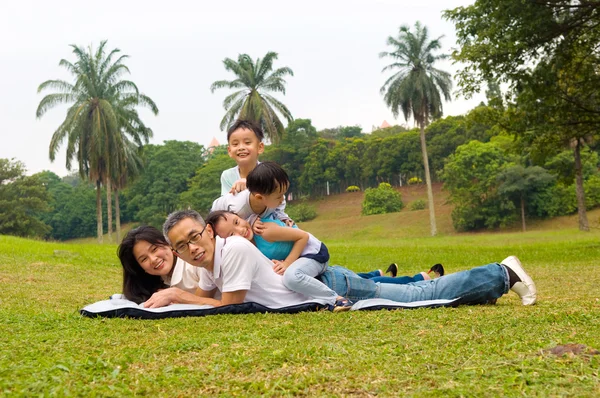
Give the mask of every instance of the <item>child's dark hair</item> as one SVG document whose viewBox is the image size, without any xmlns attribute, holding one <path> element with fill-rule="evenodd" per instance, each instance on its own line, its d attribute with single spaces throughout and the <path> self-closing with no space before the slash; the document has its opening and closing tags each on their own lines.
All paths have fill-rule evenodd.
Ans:
<svg viewBox="0 0 600 398">
<path fill-rule="evenodd" d="M 123 270 L 123 294 L 130 300 L 139 304 L 149 299 L 151 295 L 160 289 L 167 287 L 160 276 L 147 274 L 139 264 L 133 252 L 134 245 L 140 241 L 145 241 L 151 244 L 159 246 L 169 246 L 161 231 L 151 226 L 141 226 L 128 232 L 117 249 L 117 254 L 121 262 Z"/>
<path fill-rule="evenodd" d="M 274 192 L 281 187 L 288 187 L 290 183 L 288 175 L 283 168 L 274 162 L 267 161 L 258 164 L 248 175 L 246 179 L 246 186 L 249 191 L 254 194 L 268 195 Z"/>
<path fill-rule="evenodd" d="M 218 210 L 214 211 L 211 211 L 207 216 L 205 219 L 206 224 L 211 226 L 213 230 L 216 234 L 216 225 L 221 219 L 226 220 L 227 220 L 227 215 L 236 214 L 232 212 L 225 210 Z"/>
<path fill-rule="evenodd" d="M 264 138 L 264 134 L 262 128 L 258 123 L 249 120 L 239 119 L 228 129 L 227 136 L 227 140 L 229 141 L 231 135 L 237 130 L 241 128 L 251 130 L 256 136 L 261 143 Z"/>
</svg>

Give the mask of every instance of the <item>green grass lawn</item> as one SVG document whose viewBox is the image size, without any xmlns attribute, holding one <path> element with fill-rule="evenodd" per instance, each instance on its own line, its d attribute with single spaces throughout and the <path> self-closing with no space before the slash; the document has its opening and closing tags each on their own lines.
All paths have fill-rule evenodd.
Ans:
<svg viewBox="0 0 600 398">
<path fill-rule="evenodd" d="M 0 396 L 58 395 L 97 396 L 261 396 L 301 395 L 308 396 L 600 396 L 600 356 L 555 356 L 545 351 L 559 344 L 580 343 L 600 350 L 600 232 L 582 233 L 570 228 L 552 232 L 459 235 L 431 238 L 385 238 L 372 232 L 336 240 L 326 239 L 334 262 L 359 271 L 385 267 L 394 260 L 405 274 L 413 274 L 441 261 L 449 273 L 502 259 L 512 253 L 519 256 L 539 287 L 539 304 L 533 307 L 523 307 L 514 293 L 502 297 L 495 306 L 367 312 L 233 315 L 151 321 L 123 319 L 90 319 L 79 316 L 79 308 L 120 291 L 121 273 L 113 245 L 48 243 L 0 236 Z"/>
</svg>

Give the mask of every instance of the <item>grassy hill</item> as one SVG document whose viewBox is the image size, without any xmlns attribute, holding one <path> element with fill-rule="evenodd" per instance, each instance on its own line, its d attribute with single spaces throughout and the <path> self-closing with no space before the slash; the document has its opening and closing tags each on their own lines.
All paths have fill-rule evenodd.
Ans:
<svg viewBox="0 0 600 398">
<path fill-rule="evenodd" d="M 429 209 L 410 211 L 410 204 L 414 201 L 420 199 L 427 200 L 425 185 L 414 185 L 397 188 L 405 205 L 401 212 L 378 215 L 364 216 L 360 214 L 364 192 L 345 193 L 310 201 L 317 209 L 318 214 L 317 218 L 309 222 L 299 223 L 299 226 L 323 240 L 344 240 L 351 239 L 372 240 L 392 238 L 405 238 L 426 237 L 430 236 L 429 217 Z M 433 188 L 437 228 L 439 236 L 468 236 L 474 233 L 460 233 L 455 231 L 451 219 L 452 205 L 447 203 L 448 193 L 442 189 L 442 184 L 434 184 Z M 578 229 L 577 214 L 569 216 L 559 217 L 548 220 L 530 220 L 527 225 L 528 231 L 538 231 L 568 229 Z M 600 209 L 588 211 L 588 219 L 593 229 L 599 229 Z M 506 233 L 519 232 L 521 227 L 519 222 L 516 226 L 499 230 L 475 232 L 475 234 L 488 233 Z"/>
</svg>

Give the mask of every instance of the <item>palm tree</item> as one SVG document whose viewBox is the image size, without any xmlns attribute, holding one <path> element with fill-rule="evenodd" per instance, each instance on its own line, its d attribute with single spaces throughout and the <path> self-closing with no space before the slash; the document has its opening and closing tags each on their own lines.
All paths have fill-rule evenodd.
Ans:
<svg viewBox="0 0 600 398">
<path fill-rule="evenodd" d="M 287 67 L 278 68 L 273 72 L 273 61 L 277 59 L 278 54 L 274 52 L 268 52 L 262 60 L 258 58 L 255 63 L 248 54 L 239 54 L 237 62 L 227 57 L 223 62 L 226 70 L 234 73 L 237 78 L 231 81 L 223 80 L 215 81 L 211 86 L 211 92 L 221 88 L 226 88 L 238 90 L 226 97 L 223 103 L 226 113 L 221 122 L 220 126 L 221 130 L 225 130 L 238 118 L 252 120 L 260 124 L 267 138 L 274 143 L 278 143 L 284 131 L 284 127 L 276 112 L 280 113 L 289 123 L 294 119 L 285 105 L 267 92 L 280 92 L 285 95 L 285 82 L 284 77 L 288 75 L 293 76 L 293 71 Z"/>
<path fill-rule="evenodd" d="M 113 63 L 113 58 L 118 55 L 120 49 L 114 49 L 107 54 L 105 52 L 106 41 L 102 41 L 96 52 L 90 47 L 87 52 L 75 45 L 71 45 L 77 59 L 74 64 L 62 58 L 59 65 L 67 69 L 75 79 L 74 84 L 61 80 L 49 80 L 38 86 L 38 92 L 48 89 L 53 89 L 59 92 L 46 95 L 39 103 L 36 115 L 39 119 L 50 109 L 61 104 L 70 104 L 65 120 L 52 135 L 49 151 L 50 160 L 54 161 L 57 152 L 65 140 L 67 141 L 66 168 L 71 171 L 73 158 L 77 160 L 80 177 L 95 182 L 97 193 L 97 225 L 98 240 L 102 243 L 102 211 L 101 188 L 104 183 L 107 193 L 108 229 L 109 237 L 112 241 L 112 208 L 111 197 L 112 169 L 121 170 L 119 163 L 125 159 L 120 152 L 127 150 L 124 138 L 130 137 L 139 146 L 147 143 L 153 132 L 141 121 L 135 107 L 140 106 L 149 108 L 154 114 L 158 114 L 158 109 L 152 99 L 141 93 L 133 82 L 128 80 L 121 80 L 121 76 L 130 71 L 122 62 L 129 56 L 121 54 Z"/>
<path fill-rule="evenodd" d="M 112 167 L 113 175 L 112 187 L 114 188 L 115 204 L 115 219 L 116 241 L 121 242 L 120 208 L 119 199 L 119 191 L 127 186 L 141 174 L 144 164 L 141 156 L 141 148 L 134 143 L 130 141 L 124 135 L 123 139 L 124 143 L 123 151 L 119 153 L 120 158 L 117 167 Z"/>
<path fill-rule="evenodd" d="M 451 75 L 447 72 L 434 68 L 434 63 L 439 60 L 446 59 L 447 55 L 434 55 L 433 51 L 441 49 L 441 36 L 434 40 L 429 41 L 427 28 L 416 21 L 414 35 L 407 25 L 401 25 L 397 39 L 391 36 L 387 38 L 387 44 L 394 47 L 394 52 L 380 52 L 380 58 L 388 57 L 394 59 L 393 63 L 385 67 L 382 72 L 389 70 L 398 70 L 392 76 L 387 79 L 380 91 L 385 94 L 384 99 L 396 118 L 401 110 L 406 120 L 411 116 L 420 128 L 420 136 L 422 152 L 428 195 L 431 231 L 432 237 L 437 234 L 431 182 L 425 136 L 425 128 L 430 121 L 441 117 L 443 112 L 441 94 L 447 102 L 451 100 L 450 92 L 452 87 Z"/>
</svg>

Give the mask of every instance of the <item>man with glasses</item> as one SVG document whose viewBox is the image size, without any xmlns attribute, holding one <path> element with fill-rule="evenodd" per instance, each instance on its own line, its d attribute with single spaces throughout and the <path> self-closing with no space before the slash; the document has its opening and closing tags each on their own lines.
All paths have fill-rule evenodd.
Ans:
<svg viewBox="0 0 600 398">
<path fill-rule="evenodd" d="M 198 295 L 203 298 L 201 303 L 217 306 L 247 302 L 255 302 L 273 308 L 295 305 L 310 300 L 305 296 L 286 289 L 280 276 L 272 271 L 272 263 L 244 238 L 236 236 L 223 239 L 215 235 L 211 226 L 205 224 L 201 216 L 193 210 L 173 212 L 163 225 L 163 233 L 180 258 L 194 266 L 202 267 Z M 353 301 L 374 298 L 379 298 L 402 302 L 444 299 L 449 300 L 459 299 L 455 304 L 479 304 L 493 301 L 512 290 L 519 295 L 524 305 L 533 305 L 536 301 L 536 288 L 534 282 L 524 270 L 516 257 L 511 256 L 499 263 L 494 263 L 430 280 L 406 285 L 378 283 L 368 279 L 363 279 L 344 267 L 336 266 L 330 267 L 320 278 L 323 283 L 341 295 Z M 148 301 L 152 306 L 163 306 L 179 301 L 168 298 L 162 300 Z M 223 294 L 220 300 L 212 298 L 218 290 Z"/>
<path fill-rule="evenodd" d="M 211 225 L 207 225 L 199 214 L 192 210 L 173 212 L 164 223 L 163 233 L 176 255 L 193 266 L 201 267 L 199 288 L 196 292 L 198 299 L 193 303 L 211 305 L 215 307 L 246 302 L 256 302 L 271 308 L 276 308 L 315 301 L 308 297 L 290 290 L 283 285 L 282 278 L 272 270 L 272 262 L 260 253 L 252 243 L 245 239 L 237 236 L 224 239 L 216 236 Z M 143 305 L 148 308 L 160 307 L 174 303 L 181 303 L 180 298 L 175 292 L 162 291 L 155 294 Z M 218 292 L 222 293 L 220 299 L 214 299 Z"/>
</svg>

